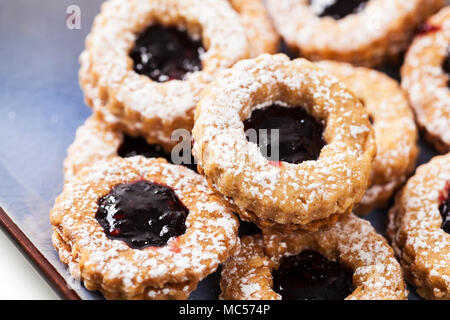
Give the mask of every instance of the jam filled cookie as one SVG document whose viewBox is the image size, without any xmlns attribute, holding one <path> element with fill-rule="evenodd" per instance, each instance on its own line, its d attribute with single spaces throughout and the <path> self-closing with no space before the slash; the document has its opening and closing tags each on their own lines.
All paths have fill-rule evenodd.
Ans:
<svg viewBox="0 0 450 320">
<path fill-rule="evenodd" d="M 159 144 L 148 144 L 146 140 L 140 137 L 136 137 L 128 136 L 119 129 L 112 125 L 103 121 L 94 115 L 87 119 L 85 123 L 77 129 L 75 140 L 68 149 L 66 158 L 64 161 L 64 177 L 66 182 L 71 180 L 80 170 L 101 160 L 108 160 L 117 157 L 126 158 L 139 155 L 148 158 L 163 158 L 173 163 L 172 153 L 163 149 Z M 181 152 L 178 159 L 183 161 L 182 165 L 196 171 L 196 165 L 192 156 L 185 164 Z"/>
<path fill-rule="evenodd" d="M 275 30 L 272 22 L 267 13 L 266 9 L 262 0 L 229 0 L 231 5 L 238 13 L 240 15 L 241 21 L 246 30 L 247 37 L 250 45 L 250 57 L 256 57 L 264 53 L 268 53 L 272 54 L 278 51 L 280 42 L 279 36 Z"/>
<path fill-rule="evenodd" d="M 404 188 L 398 195 L 394 206 L 389 212 L 388 235 L 405 273 L 406 279 L 417 288 L 417 292 L 426 299 L 450 299 L 450 200 L 450 154 L 436 157 L 426 164 L 419 167 L 415 175 L 409 180 Z"/>
<path fill-rule="evenodd" d="M 424 130 L 426 139 L 434 145 L 436 149 L 443 153 L 450 152 L 450 30 L 450 7 L 447 7 L 438 14 L 430 18 L 420 34 L 416 37 L 407 54 L 401 71 L 402 77 L 402 87 L 408 92 L 411 103 L 416 115 L 416 120 L 419 126 Z"/>
<path fill-rule="evenodd" d="M 374 66 L 379 65 L 386 61 L 395 58 L 406 49 L 417 28 L 427 17 L 435 12 L 444 5 L 445 0 L 337 0 L 267 0 L 268 8 L 274 20 L 276 27 L 292 51 L 311 60 L 319 60 L 326 59 L 351 63 L 364 66 Z"/>
<path fill-rule="evenodd" d="M 233 204 L 243 220 L 252 221 L 262 228 L 278 225 L 288 230 L 299 229 L 314 230 L 335 220 L 338 215 L 350 212 L 355 204 L 361 200 L 368 186 L 376 148 L 374 134 L 367 112 L 357 98 L 352 94 L 334 77 L 303 59 L 291 61 L 286 55 L 263 55 L 255 59 L 241 61 L 231 69 L 223 72 L 203 93 L 196 111 L 196 121 L 193 133 L 194 140 L 193 153 L 198 162 L 198 170 L 205 175 L 210 185 L 229 200 Z"/>
<path fill-rule="evenodd" d="M 86 41 L 86 49 L 80 58 L 80 81 L 88 104 L 107 121 L 120 123 L 124 131 L 133 136 L 141 135 L 150 143 L 157 143 L 170 150 L 175 144 L 170 138 L 173 131 L 180 128 L 192 130 L 194 109 L 201 91 L 213 78 L 218 70 L 229 67 L 239 60 L 248 56 L 249 46 L 245 31 L 240 22 L 237 14 L 225 0 L 110 0 L 103 4 L 101 12 L 96 18 L 91 32 Z"/>
<path fill-rule="evenodd" d="M 81 171 L 75 179 L 65 185 L 63 192 L 57 199 L 49 217 L 54 228 L 53 243 L 59 253 L 61 261 L 69 265 L 69 270 L 74 277 L 82 280 L 88 289 L 101 291 L 107 299 L 186 299 L 202 278 L 215 271 L 218 266 L 239 248 L 239 241 L 237 237 L 238 223 L 230 208 L 210 190 L 205 180 L 199 175 L 184 167 L 172 165 L 161 159 L 148 159 L 139 156 L 125 159 L 119 158 L 99 162 Z"/>
<path fill-rule="evenodd" d="M 373 208 L 385 208 L 394 193 L 406 180 L 413 171 L 418 153 L 417 141 L 418 135 L 414 120 L 414 116 L 410 108 L 407 97 L 396 81 L 377 71 L 361 67 L 354 67 L 349 64 L 327 61 L 317 63 L 317 65 L 339 78 L 364 104 L 370 114 L 376 137 L 377 151 L 373 166 L 372 182 L 364 197 L 355 210 L 358 213 L 369 213 Z"/>
<path fill-rule="evenodd" d="M 364 300 L 390 299 L 395 300 L 406 299 L 407 295 L 401 269 L 392 250 L 382 236 L 378 235 L 369 222 L 360 219 L 353 215 L 342 218 L 335 226 L 313 233 L 280 233 L 266 230 L 263 237 L 259 235 L 242 237 L 241 242 L 241 251 L 225 263 L 222 270 L 221 287 L 221 298 L 231 300 L 326 300 L 339 300 L 343 299 Z"/>
</svg>

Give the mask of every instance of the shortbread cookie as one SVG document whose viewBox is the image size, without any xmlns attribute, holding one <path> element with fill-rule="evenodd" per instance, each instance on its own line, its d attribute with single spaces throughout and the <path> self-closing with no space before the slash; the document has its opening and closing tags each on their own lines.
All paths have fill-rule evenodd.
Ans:
<svg viewBox="0 0 450 320">
<path fill-rule="evenodd" d="M 108 160 L 117 157 L 121 157 L 126 158 L 139 155 L 149 158 L 163 158 L 172 163 L 181 164 L 195 171 L 196 171 L 196 165 L 192 155 L 188 156 L 189 160 L 185 161 L 184 157 L 179 153 L 172 154 L 171 150 L 164 150 L 159 144 L 148 144 L 144 138 L 128 136 L 121 130 L 115 126 L 103 121 L 94 115 L 88 118 L 83 125 L 78 128 L 76 134 L 75 139 L 68 149 L 66 158 L 64 161 L 64 178 L 66 182 L 70 181 L 80 170 L 101 160 Z"/>
<path fill-rule="evenodd" d="M 368 186 L 372 168 L 372 161 L 376 152 L 374 133 L 369 120 L 369 115 L 358 99 L 352 94 L 334 77 L 303 59 L 291 61 L 283 54 L 273 56 L 263 55 L 255 59 L 241 61 L 231 69 L 223 72 L 203 93 L 196 111 L 196 121 L 193 133 L 194 140 L 193 153 L 198 162 L 198 171 L 206 176 L 209 184 L 233 204 L 243 220 L 249 220 L 264 228 L 276 225 L 285 229 L 299 229 L 314 230 L 323 225 L 334 221 L 338 215 L 349 213 L 362 198 Z M 252 141 L 252 132 L 259 141 Z M 264 131 L 269 135 L 264 140 Z"/>
<path fill-rule="evenodd" d="M 87 289 L 101 291 L 107 299 L 186 299 L 202 278 L 215 271 L 220 263 L 224 261 L 239 248 L 239 241 L 237 237 L 238 223 L 229 206 L 209 189 L 205 180 L 199 175 L 184 167 L 172 165 L 161 159 L 147 159 L 139 156 L 125 159 L 119 158 L 99 162 L 81 171 L 76 178 L 65 185 L 63 192 L 56 200 L 55 205 L 50 214 L 50 219 L 54 229 L 53 244 L 59 252 L 61 261 L 67 264 L 72 275 L 83 281 Z"/>
<path fill-rule="evenodd" d="M 401 70 L 402 78 L 402 87 L 408 92 L 411 103 L 416 115 L 416 119 L 418 124 L 423 130 L 428 141 L 433 144 L 438 151 L 445 153 L 450 151 L 450 30 L 450 7 L 446 7 L 437 14 L 429 19 L 419 35 L 415 39 L 406 56 L 404 64 Z"/>
<path fill-rule="evenodd" d="M 388 234 L 396 254 L 403 268 L 407 280 L 416 287 L 418 293 L 426 299 L 450 299 L 450 221 L 449 217 L 450 209 L 450 154 L 446 155 L 435 157 L 428 163 L 419 167 L 415 175 L 409 180 L 404 188 L 398 195 L 394 206 L 389 212 Z"/>
<path fill-rule="evenodd" d="M 193 126 L 194 110 L 201 91 L 213 78 L 218 71 L 229 67 L 249 54 L 249 46 L 245 31 L 240 22 L 240 17 L 225 0 L 110 0 L 103 4 L 101 12 L 96 18 L 91 32 L 86 41 L 86 49 L 81 56 L 80 82 L 85 95 L 86 102 L 107 121 L 119 123 L 124 131 L 133 136 L 142 135 L 150 143 L 161 144 L 168 150 L 176 144 L 170 139 L 173 131 L 177 129 L 191 130 Z"/>
<path fill-rule="evenodd" d="M 356 212 L 362 214 L 367 213 L 376 208 L 385 208 L 396 190 L 402 186 L 414 169 L 418 151 L 417 143 L 418 135 L 414 120 L 414 116 L 410 108 L 407 97 L 396 81 L 377 71 L 361 67 L 354 67 L 349 64 L 327 61 L 317 63 L 317 65 L 339 78 L 364 104 L 370 114 L 376 137 L 377 153 L 373 165 L 372 183 L 362 200 L 356 208 Z"/>
<path fill-rule="evenodd" d="M 280 233 L 266 230 L 264 236 L 246 236 L 241 239 L 241 251 L 223 265 L 221 283 L 221 299 L 240 300 L 306 300 L 326 299 L 335 300 L 345 299 L 354 300 L 405 300 L 407 295 L 401 269 L 392 250 L 382 236 L 378 235 L 369 222 L 351 215 L 344 218 L 331 228 L 313 233 Z"/>
<path fill-rule="evenodd" d="M 268 8 L 274 20 L 276 27 L 292 51 L 311 60 L 321 60 L 325 59 L 350 63 L 363 66 L 374 66 L 379 65 L 388 60 L 395 58 L 406 49 L 416 30 L 426 18 L 444 6 L 445 0 L 323 0 L 267 0 Z"/>
<path fill-rule="evenodd" d="M 256 57 L 262 54 L 267 53 L 272 54 L 278 52 L 280 42 L 280 38 L 274 27 L 272 22 L 267 13 L 263 0 L 229 0 L 232 7 L 237 11 L 241 18 L 241 22 L 245 28 L 250 47 L 250 57 Z"/>
</svg>

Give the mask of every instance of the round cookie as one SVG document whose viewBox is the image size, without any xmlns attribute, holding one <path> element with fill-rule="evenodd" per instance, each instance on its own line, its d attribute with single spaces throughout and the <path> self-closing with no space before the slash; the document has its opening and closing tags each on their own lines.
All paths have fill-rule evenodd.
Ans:
<svg viewBox="0 0 450 320">
<path fill-rule="evenodd" d="M 193 153 L 198 162 L 198 171 L 205 175 L 210 185 L 229 200 L 233 204 L 243 220 L 249 220 L 263 228 L 275 226 L 290 230 L 297 229 L 313 230 L 335 221 L 338 215 L 349 213 L 355 204 L 361 200 L 368 186 L 374 157 L 376 152 L 374 133 L 365 108 L 338 80 L 304 59 L 290 60 L 286 55 L 263 55 L 255 59 L 241 61 L 231 69 L 223 72 L 203 93 L 196 111 L 196 122 L 193 131 L 194 142 Z M 278 129 L 279 135 L 280 156 L 276 160 L 265 157 L 257 143 L 247 141 L 249 130 L 257 134 L 263 132 L 252 124 L 253 118 L 267 119 L 265 112 L 274 112 L 274 140 Z M 285 162 L 282 152 L 287 154 Z M 277 112 L 283 115 L 277 118 Z"/>
<path fill-rule="evenodd" d="M 241 251 L 223 265 L 221 282 L 221 299 L 238 300 L 325 299 L 372 300 L 406 300 L 407 294 L 401 269 L 395 258 L 392 250 L 382 236 L 378 235 L 369 222 L 352 215 L 345 217 L 331 228 L 312 233 L 280 233 L 266 230 L 263 237 L 259 235 L 242 237 L 241 242 Z"/>
<path fill-rule="evenodd" d="M 280 43 L 280 38 L 275 30 L 272 22 L 268 15 L 266 9 L 262 0 L 229 0 L 231 5 L 238 13 L 240 15 L 241 21 L 245 29 L 250 46 L 250 57 L 255 57 L 265 53 L 273 54 L 278 51 Z"/>
<path fill-rule="evenodd" d="M 339 78 L 363 103 L 371 116 L 375 133 L 377 148 L 377 154 L 373 163 L 372 176 L 372 182 L 364 197 L 355 209 L 358 214 L 365 214 L 376 208 L 385 208 L 396 190 L 402 186 L 414 169 L 417 156 L 419 150 L 417 146 L 418 135 L 414 120 L 414 116 L 410 108 L 408 98 L 396 81 L 380 72 L 362 67 L 354 67 L 349 64 L 327 61 L 317 62 L 317 65 Z"/>
<path fill-rule="evenodd" d="M 268 0 L 267 3 L 269 12 L 273 18 L 276 27 L 292 51 L 310 60 L 316 61 L 325 59 L 350 63 L 363 66 L 377 66 L 388 60 L 395 58 L 406 49 L 416 30 L 425 19 L 445 5 L 445 0 L 372 0 L 368 1 L 328 0 Z"/>
<path fill-rule="evenodd" d="M 54 207 L 50 213 L 50 220 L 54 228 L 53 243 L 58 251 L 62 262 L 68 265 L 72 276 L 82 281 L 87 289 L 101 291 L 107 299 L 186 299 L 200 280 L 217 269 L 218 265 L 239 250 L 238 222 L 228 205 L 211 191 L 202 177 L 185 167 L 172 165 L 161 159 L 147 159 L 140 156 L 125 159 L 119 158 L 98 162 L 92 166 L 84 169 L 71 181 L 65 185 L 62 194 L 56 199 Z"/>
<path fill-rule="evenodd" d="M 414 40 L 406 55 L 404 63 L 401 70 L 402 80 L 402 86 L 409 95 L 410 100 L 415 113 L 417 123 L 425 133 L 425 137 L 438 151 L 445 153 L 450 151 L 450 37 L 450 7 L 446 7 L 437 14 L 429 19 L 418 36 Z"/>
<path fill-rule="evenodd" d="M 111 0 L 104 3 L 100 14 L 96 17 L 91 31 L 86 40 L 86 48 L 80 57 L 80 82 L 88 105 L 106 121 L 118 123 L 124 131 L 133 136 L 142 135 L 150 144 L 159 144 L 170 150 L 175 144 L 170 138 L 173 131 L 177 129 L 191 130 L 193 126 L 194 110 L 201 91 L 214 77 L 219 70 L 229 67 L 249 54 L 249 46 L 245 31 L 240 22 L 239 16 L 231 7 L 227 1 L 205 0 Z"/>
<path fill-rule="evenodd" d="M 426 299 L 450 299 L 450 226 L 449 222 L 450 170 L 450 154 L 433 158 L 430 162 L 419 167 L 416 173 L 407 183 L 401 192 L 397 195 L 395 205 L 389 212 L 388 236 L 403 268 L 407 281 L 416 287 L 418 293 Z"/>
</svg>

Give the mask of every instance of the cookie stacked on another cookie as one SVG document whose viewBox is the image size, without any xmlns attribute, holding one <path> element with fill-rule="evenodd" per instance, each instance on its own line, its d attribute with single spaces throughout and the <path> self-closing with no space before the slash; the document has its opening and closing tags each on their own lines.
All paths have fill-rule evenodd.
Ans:
<svg viewBox="0 0 450 320">
<path fill-rule="evenodd" d="M 450 299 L 450 169 L 450 154 L 433 158 L 430 162 L 419 167 L 416 173 L 397 196 L 395 204 L 389 211 L 389 223 L 387 232 L 397 256 L 405 271 L 407 279 L 416 287 L 419 294 L 428 299 Z"/>
<path fill-rule="evenodd" d="M 273 32 L 271 40 L 252 37 L 251 44 L 246 33 L 254 34 L 242 26 L 241 19 L 248 25 L 263 26 L 268 20 L 258 1 L 247 4 L 236 1 L 230 2 L 242 15 L 242 19 L 227 0 L 113 0 L 105 2 L 86 41 L 86 49 L 81 56 L 80 82 L 88 105 L 93 109 L 94 113 L 77 131 L 75 141 L 69 148 L 64 165 L 66 182 L 62 193 L 57 199 L 50 216 L 54 231 L 52 240 L 61 260 L 68 265 L 72 276 L 82 281 L 88 290 L 99 290 L 107 299 L 187 299 L 200 280 L 215 271 L 220 264 L 239 250 L 238 222 L 229 205 L 209 188 L 205 179 L 195 172 L 195 166 L 190 155 L 185 167 L 167 163 L 176 162 L 171 153 L 179 138 L 192 129 L 194 118 L 194 110 L 201 91 L 214 77 L 217 72 L 261 50 L 274 50 L 278 40 L 270 24 L 265 30 Z M 172 136 L 179 129 L 179 135 Z"/>
<path fill-rule="evenodd" d="M 251 221 L 262 229 L 262 234 L 243 237 L 241 252 L 225 262 L 222 272 L 221 287 L 223 299 L 333 299 L 406 299 L 407 295 L 401 269 L 391 248 L 369 223 L 351 214 L 352 208 L 361 201 L 370 184 L 376 150 L 375 136 L 370 115 L 358 97 L 353 94 L 336 78 L 317 66 L 303 59 L 290 60 L 286 55 L 263 55 L 240 62 L 230 69 L 222 72 L 203 92 L 196 111 L 193 152 L 198 162 L 198 171 L 206 176 L 209 185 L 226 199 L 243 220 Z M 415 157 L 416 130 L 406 103 L 397 107 L 410 115 L 404 131 L 410 132 L 411 158 Z M 379 113 L 377 120 L 381 122 L 383 115 Z"/>
<path fill-rule="evenodd" d="M 450 38 L 450 6 L 443 9 L 437 14 L 429 19 L 422 29 L 421 33 L 415 39 L 405 57 L 405 62 L 401 70 L 402 76 L 402 86 L 408 94 L 414 111 L 416 115 L 417 124 L 425 132 L 425 137 L 439 152 L 443 153 L 450 152 Z"/>
<path fill-rule="evenodd" d="M 292 51 L 311 60 L 316 61 L 324 59 L 350 63 L 360 66 L 375 67 L 389 61 L 396 60 L 407 48 L 417 29 L 429 15 L 433 14 L 445 5 L 445 0 L 330 0 L 267 0 L 269 12 L 273 18 L 277 29 Z"/>
<path fill-rule="evenodd" d="M 262 228 L 276 227 L 290 231 L 299 229 L 312 230 L 334 223 L 340 215 L 349 214 L 353 208 L 362 198 L 368 186 L 376 149 L 374 132 L 369 120 L 369 115 L 359 100 L 335 78 L 306 60 L 298 59 L 291 61 L 286 55 L 263 55 L 255 59 L 241 61 L 232 68 L 222 73 L 204 90 L 196 111 L 196 119 L 193 131 L 194 144 L 193 153 L 198 162 L 198 171 L 205 175 L 211 187 L 226 197 L 243 219 L 252 221 Z"/>
<path fill-rule="evenodd" d="M 443 5 L 443 0 L 385 1 L 349 1 L 342 12 L 343 1 L 268 0 L 268 13 L 262 0 L 108 0 L 96 18 L 81 58 L 80 81 L 87 103 L 94 112 L 78 130 L 64 163 L 65 185 L 50 214 L 54 246 L 74 277 L 83 281 L 87 289 L 100 291 L 107 299 L 187 299 L 199 282 L 222 264 L 221 299 L 407 299 L 407 292 L 401 267 L 423 297 L 448 299 L 448 240 L 439 228 L 447 228 L 449 158 L 444 156 L 419 169 L 399 195 L 391 212 L 388 232 L 394 248 L 367 222 L 353 214 L 386 207 L 413 171 L 418 153 L 417 132 L 407 95 L 395 81 L 377 71 L 340 62 L 324 61 L 315 64 L 302 58 L 291 60 L 278 52 L 280 33 L 290 48 L 312 60 L 327 59 L 371 66 L 386 62 L 404 50 L 420 22 Z M 403 68 L 404 86 L 418 114 L 412 77 L 423 68 L 414 68 L 414 53 L 432 38 L 442 44 L 446 29 L 416 40 Z M 238 237 L 238 217 L 259 227 L 257 235 Z M 447 27 L 445 10 L 432 20 Z M 369 17 L 374 24 L 371 29 L 364 25 Z M 412 196 L 418 185 L 421 195 Z M 420 241 L 426 238 L 427 252 Z M 431 212 L 423 213 L 423 204 Z M 424 196 L 431 187 L 432 195 Z M 388 15 L 379 15 L 388 8 Z"/>
</svg>

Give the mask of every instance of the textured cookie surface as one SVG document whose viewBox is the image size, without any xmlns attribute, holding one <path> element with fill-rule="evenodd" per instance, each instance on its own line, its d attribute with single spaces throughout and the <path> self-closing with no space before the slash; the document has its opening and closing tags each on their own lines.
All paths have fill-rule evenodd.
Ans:
<svg viewBox="0 0 450 320">
<path fill-rule="evenodd" d="M 417 36 L 406 54 L 405 61 L 401 71 L 402 77 L 402 86 L 409 95 L 410 100 L 416 116 L 417 123 L 425 131 L 425 136 L 435 147 L 440 152 L 445 153 L 450 151 L 450 91 L 449 87 L 450 75 L 444 70 L 446 58 L 450 55 L 450 7 L 446 7 L 427 21 L 422 33 Z"/>
<path fill-rule="evenodd" d="M 202 177 L 185 167 L 168 164 L 164 159 L 148 159 L 141 157 L 126 158 L 117 158 L 107 161 L 101 161 L 88 168 L 82 170 L 75 178 L 65 185 L 63 192 L 56 200 L 55 205 L 50 214 L 50 221 L 54 227 L 53 242 L 55 247 L 59 252 L 61 261 L 69 265 L 69 270 L 74 277 L 82 280 L 89 290 L 99 290 L 109 299 L 186 299 L 191 291 L 195 289 L 198 282 L 207 275 L 215 271 L 219 264 L 225 260 L 239 248 L 237 233 L 238 223 L 229 206 L 211 191 Z M 109 193 L 115 186 L 144 180 L 164 185 L 172 189 L 189 212 L 185 222 L 186 232 L 182 235 L 172 238 L 167 245 L 160 247 L 147 247 L 140 250 L 129 247 L 125 242 L 108 238 L 96 218 L 100 199 Z"/>
<path fill-rule="evenodd" d="M 86 49 L 80 57 L 80 81 L 87 103 L 106 121 L 119 123 L 124 131 L 131 135 L 142 135 L 151 143 L 158 143 L 169 149 L 177 143 L 170 139 L 175 129 L 191 130 L 193 125 L 194 109 L 201 91 L 219 70 L 229 67 L 241 59 L 249 56 L 249 46 L 246 34 L 238 15 L 231 7 L 227 1 L 203 0 L 128 0 L 111 0 L 104 3 L 100 14 L 96 17 L 91 31 L 86 40 Z M 206 51 L 200 57 L 202 69 L 188 74 L 184 80 L 174 80 L 163 82 L 154 81 L 149 78 L 134 71 L 134 64 L 128 53 L 133 49 L 140 34 L 153 25 L 160 25 L 166 27 L 175 27 L 187 33 L 192 39 L 201 40 Z"/>
<path fill-rule="evenodd" d="M 330 1 L 311 1 L 319 5 L 310 6 L 310 0 L 267 0 L 268 8 L 278 30 L 291 49 L 300 55 L 314 61 L 327 59 L 336 61 L 347 62 L 357 65 L 368 66 L 380 65 L 387 60 L 397 56 L 406 49 L 416 30 L 425 19 L 445 5 L 445 0 L 372 0 L 367 2 L 364 9 L 338 20 L 330 16 L 318 17 Z"/>
<path fill-rule="evenodd" d="M 389 211 L 389 217 L 388 234 L 396 254 L 404 270 L 408 281 L 416 287 L 419 294 L 428 299 L 450 299 L 450 235 L 441 228 L 443 221 L 439 208 L 444 197 L 448 195 L 448 187 L 450 183 L 450 154 L 435 157 L 428 163 L 419 167 L 416 173 L 397 196 L 394 207 Z"/>
<path fill-rule="evenodd" d="M 199 171 L 206 176 L 209 184 L 234 204 L 244 220 L 250 220 L 262 227 L 278 225 L 293 229 L 298 228 L 315 229 L 320 225 L 328 223 L 338 215 L 350 212 L 354 204 L 360 201 L 368 185 L 376 149 L 373 129 L 369 121 L 369 115 L 358 99 L 345 88 L 337 79 L 303 59 L 291 61 L 284 55 L 263 55 L 255 59 L 241 61 L 231 69 L 222 73 L 203 93 L 196 112 L 196 123 L 193 131 L 194 143 L 193 152 L 198 162 Z M 275 103 L 290 107 L 302 107 L 313 117 L 324 124 L 323 137 L 326 143 L 316 161 L 305 161 L 299 164 L 269 161 L 260 151 L 257 144 L 247 141 L 243 123 L 253 111 Z"/>
<path fill-rule="evenodd" d="M 376 233 L 370 223 L 350 214 L 332 227 L 313 233 L 300 233 L 296 232 L 288 234 L 266 230 L 263 238 L 261 235 L 242 237 L 242 248 L 240 253 L 228 260 L 223 267 L 221 285 L 223 299 L 238 300 L 278 300 L 283 298 L 273 290 L 273 281 L 272 272 L 280 267 L 280 262 L 283 257 L 296 255 L 306 250 L 312 250 L 318 252 L 333 261 L 337 261 L 344 264 L 353 271 L 353 292 L 345 299 L 354 300 L 384 300 L 388 299 L 397 300 L 405 300 L 407 295 L 401 269 L 395 258 L 392 250 L 384 239 Z"/>
<path fill-rule="evenodd" d="M 317 65 L 339 78 L 364 104 L 371 116 L 375 133 L 377 148 L 377 153 L 373 165 L 372 182 L 364 197 L 355 210 L 359 213 L 369 213 L 373 208 L 385 208 L 394 193 L 403 184 L 414 169 L 418 151 L 417 143 L 418 135 L 414 120 L 414 116 L 410 108 L 407 96 L 396 81 L 377 71 L 361 67 L 354 67 L 348 64 L 326 61 L 316 63 Z"/>
</svg>

